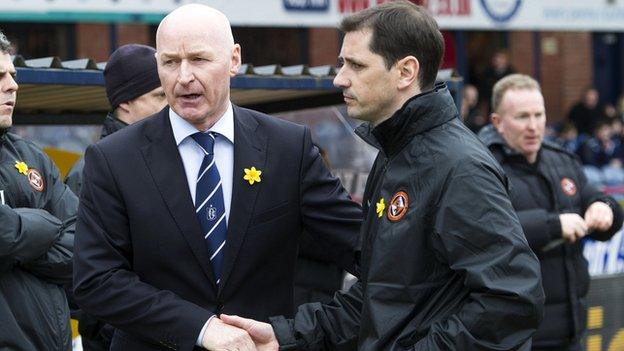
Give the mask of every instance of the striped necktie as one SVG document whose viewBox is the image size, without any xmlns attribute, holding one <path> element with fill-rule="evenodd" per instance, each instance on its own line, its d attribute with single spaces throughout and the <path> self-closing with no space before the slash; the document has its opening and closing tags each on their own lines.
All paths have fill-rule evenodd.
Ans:
<svg viewBox="0 0 624 351">
<path fill-rule="evenodd" d="M 217 284 L 219 285 L 223 261 L 227 227 L 221 179 L 215 162 L 213 149 L 217 133 L 203 133 L 199 132 L 192 135 L 192 137 L 199 145 L 205 154 L 197 177 L 195 204 L 196 214 L 200 224 L 208 249 L 210 261 Z"/>
</svg>

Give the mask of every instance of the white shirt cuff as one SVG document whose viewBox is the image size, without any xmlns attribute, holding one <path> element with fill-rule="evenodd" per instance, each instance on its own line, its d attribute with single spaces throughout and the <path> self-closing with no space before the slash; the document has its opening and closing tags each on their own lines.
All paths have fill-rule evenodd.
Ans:
<svg viewBox="0 0 624 351">
<path fill-rule="evenodd" d="M 216 317 L 216 315 L 212 315 L 207 321 L 202 328 L 200 332 L 196 342 L 196 346 L 202 347 L 202 341 L 207 327 L 211 320 Z"/>
</svg>

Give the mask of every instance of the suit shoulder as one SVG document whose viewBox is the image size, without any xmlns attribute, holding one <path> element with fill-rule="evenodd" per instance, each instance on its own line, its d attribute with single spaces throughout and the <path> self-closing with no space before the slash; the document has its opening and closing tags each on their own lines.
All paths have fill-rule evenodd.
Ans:
<svg viewBox="0 0 624 351">
<path fill-rule="evenodd" d="M 257 111 L 241 107 L 236 107 L 236 113 L 239 118 L 251 118 L 264 127 L 269 128 L 269 130 L 277 132 L 291 132 L 291 133 L 296 131 L 301 132 L 305 129 L 305 126 Z"/>
</svg>

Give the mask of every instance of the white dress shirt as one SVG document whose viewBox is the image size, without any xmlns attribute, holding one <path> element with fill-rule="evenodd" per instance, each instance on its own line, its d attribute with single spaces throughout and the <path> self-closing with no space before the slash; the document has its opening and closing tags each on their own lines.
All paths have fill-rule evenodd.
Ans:
<svg viewBox="0 0 624 351">
<path fill-rule="evenodd" d="M 232 104 L 228 102 L 228 107 L 225 113 L 219 119 L 208 131 L 215 132 L 219 134 L 215 141 L 214 148 L 214 158 L 221 179 L 222 185 L 226 218 L 226 223 L 229 222 L 230 207 L 231 203 L 233 178 L 234 142 L 234 121 Z M 192 200 L 195 204 L 195 197 L 197 178 L 200 167 L 204 157 L 204 152 L 191 136 L 198 131 L 198 129 L 178 115 L 173 109 L 170 109 L 169 116 L 175 140 L 183 163 Z M 213 316 L 204 324 L 196 341 L 196 346 L 202 346 L 202 342 L 203 336 L 208 325 Z"/>
<path fill-rule="evenodd" d="M 215 141 L 214 150 L 214 158 L 221 179 L 225 208 L 226 222 L 229 218 L 232 193 L 233 175 L 234 143 L 234 126 L 233 111 L 231 103 L 228 103 L 228 108 L 225 113 L 208 131 L 215 132 L 219 134 Z M 182 159 L 192 200 L 195 204 L 196 183 L 199 170 L 204 157 L 204 153 L 199 145 L 190 135 L 199 132 L 197 128 L 182 118 L 174 111 L 170 109 L 169 116 L 178 150 Z"/>
</svg>

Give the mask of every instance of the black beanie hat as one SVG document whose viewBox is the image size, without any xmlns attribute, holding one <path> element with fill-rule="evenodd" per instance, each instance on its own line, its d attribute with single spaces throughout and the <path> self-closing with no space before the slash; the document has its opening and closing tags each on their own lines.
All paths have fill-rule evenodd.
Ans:
<svg viewBox="0 0 624 351">
<path fill-rule="evenodd" d="M 157 64 L 155 56 L 156 50 L 150 46 L 135 44 L 129 44 L 120 47 L 112 53 L 104 69 L 104 77 L 107 97 L 113 109 L 117 108 L 119 104 L 133 99 L 149 92 L 155 89 L 161 85 L 158 75 L 157 68 Z"/>
</svg>

